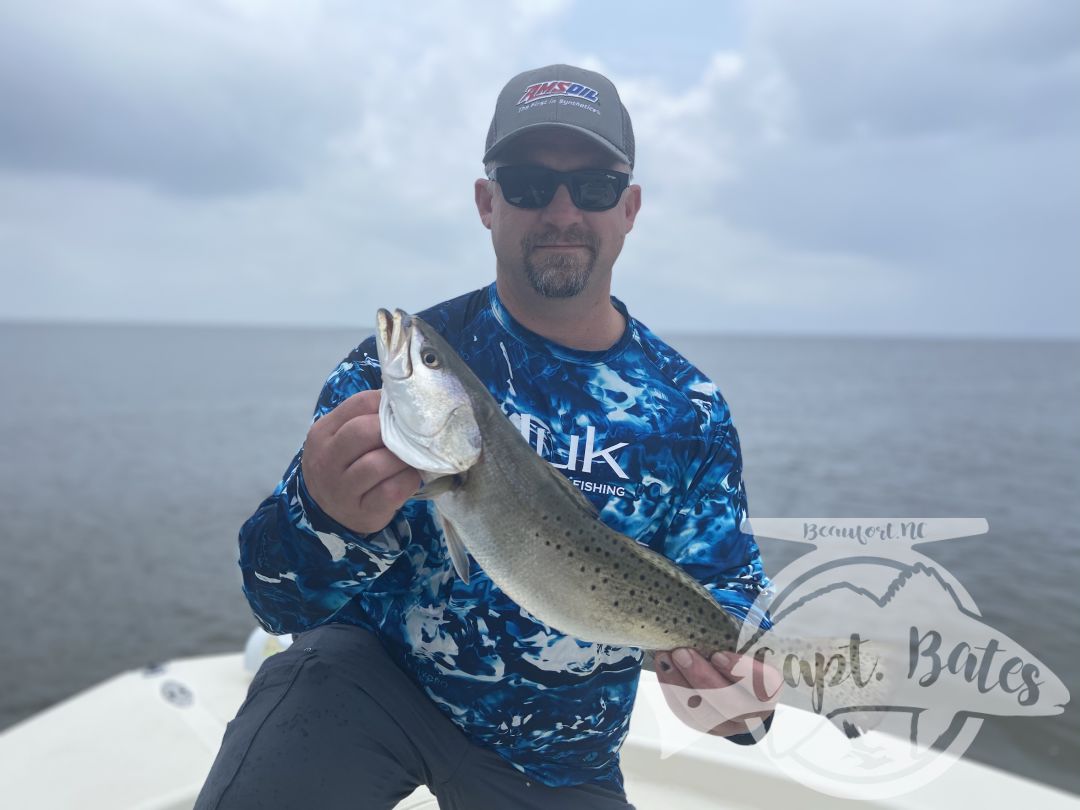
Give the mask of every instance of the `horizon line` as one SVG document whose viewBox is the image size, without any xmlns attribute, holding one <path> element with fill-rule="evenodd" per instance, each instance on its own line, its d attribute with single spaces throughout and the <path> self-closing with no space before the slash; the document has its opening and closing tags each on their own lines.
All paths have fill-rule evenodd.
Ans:
<svg viewBox="0 0 1080 810">
<path fill-rule="evenodd" d="M 778 330 L 711 330 L 676 328 L 650 327 L 654 332 L 687 338 L 702 337 L 756 338 L 769 339 L 840 339 L 1002 342 L 1008 341 L 1029 342 L 1080 343 L 1080 333 L 993 333 L 966 331 L 946 332 L 928 330 L 906 332 L 853 330 L 849 331 L 825 330 L 782 331 Z M 312 324 L 273 322 L 198 320 L 155 320 L 88 318 L 44 318 L 0 316 L 0 326 L 27 327 L 148 328 L 213 329 L 240 331 L 245 330 L 302 331 L 338 331 L 357 330 L 365 336 L 374 333 L 372 327 L 342 323 Z"/>
</svg>

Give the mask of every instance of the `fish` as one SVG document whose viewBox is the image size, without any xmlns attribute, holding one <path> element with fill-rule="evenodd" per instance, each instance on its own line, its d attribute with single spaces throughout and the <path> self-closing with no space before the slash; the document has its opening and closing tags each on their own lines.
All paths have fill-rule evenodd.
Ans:
<svg viewBox="0 0 1080 810">
<path fill-rule="evenodd" d="M 683 647 L 696 649 L 707 658 L 717 651 L 747 653 L 753 645 L 761 646 L 764 630 L 741 642 L 742 622 L 724 609 L 702 584 L 671 560 L 606 525 L 581 491 L 529 446 L 485 386 L 448 342 L 422 318 L 397 310 L 379 309 L 376 316 L 376 345 L 382 378 L 379 418 L 384 446 L 420 472 L 422 483 L 418 496 L 433 502 L 453 567 L 463 582 L 470 579 L 469 555 L 503 592 L 535 618 L 559 632 L 591 643 L 642 648 L 651 668 L 651 653 Z M 854 683 L 834 685 L 829 696 L 842 708 L 829 718 L 850 738 L 876 723 L 867 708 L 884 704 L 880 676 L 856 692 Z M 849 639 L 789 640 L 769 637 L 770 646 L 813 662 L 815 654 L 850 647 Z M 874 672 L 875 660 L 865 647 L 857 648 L 864 673 Z"/>
</svg>

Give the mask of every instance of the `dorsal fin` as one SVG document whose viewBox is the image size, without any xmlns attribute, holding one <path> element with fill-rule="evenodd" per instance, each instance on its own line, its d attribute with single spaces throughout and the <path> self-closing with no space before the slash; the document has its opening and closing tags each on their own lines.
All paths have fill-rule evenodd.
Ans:
<svg viewBox="0 0 1080 810">
<path fill-rule="evenodd" d="M 574 484 L 554 467 L 549 464 L 544 464 L 547 472 L 573 503 L 578 507 L 585 511 L 588 516 L 592 518 L 598 518 L 598 512 L 596 508 Z"/>
</svg>

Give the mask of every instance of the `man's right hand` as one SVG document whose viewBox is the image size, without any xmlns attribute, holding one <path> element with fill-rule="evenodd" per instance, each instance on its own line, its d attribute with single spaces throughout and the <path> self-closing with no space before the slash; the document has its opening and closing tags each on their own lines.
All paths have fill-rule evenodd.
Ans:
<svg viewBox="0 0 1080 810">
<path fill-rule="evenodd" d="M 397 511 L 421 486 L 420 474 L 387 449 L 382 441 L 378 412 L 381 390 L 368 390 L 352 395 L 314 423 L 309 430 L 303 448 L 301 466 L 308 493 L 323 511 L 337 522 L 358 534 L 370 534 L 384 529 Z"/>
</svg>

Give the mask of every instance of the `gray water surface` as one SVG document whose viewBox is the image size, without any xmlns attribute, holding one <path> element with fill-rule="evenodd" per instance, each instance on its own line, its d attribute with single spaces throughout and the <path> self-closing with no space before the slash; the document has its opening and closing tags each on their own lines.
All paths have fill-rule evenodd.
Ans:
<svg viewBox="0 0 1080 810">
<path fill-rule="evenodd" d="M 321 382 L 364 332 L 238 328 L 0 324 L 0 614 L 8 621 L 0 668 L 0 729 L 125 669 L 180 656 L 238 651 L 255 622 L 241 594 L 236 558 L 236 531 L 274 485 L 304 437 Z M 988 535 L 920 547 L 965 585 L 988 623 L 1020 641 L 1068 684 L 1074 700 L 1063 716 L 1043 718 L 989 718 L 967 756 L 1080 794 L 1080 713 L 1080 651 L 1080 408 L 1080 344 L 1060 342 L 667 336 L 722 387 L 742 438 L 751 515 L 778 517 L 827 516 L 987 517 Z M 777 570 L 802 552 L 793 544 L 761 539 L 767 571 Z"/>
</svg>

